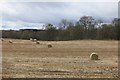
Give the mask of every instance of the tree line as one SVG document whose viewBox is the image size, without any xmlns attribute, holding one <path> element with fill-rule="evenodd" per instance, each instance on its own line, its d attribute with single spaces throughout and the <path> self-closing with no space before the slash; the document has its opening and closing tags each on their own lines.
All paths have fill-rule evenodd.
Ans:
<svg viewBox="0 0 120 80">
<path fill-rule="evenodd" d="M 13 30 L 2 30 L 2 37 L 5 38 L 23 39 L 28 39 L 33 38 L 39 40 L 53 41 L 66 40 L 82 40 L 86 39 L 89 40 L 87 39 L 98 40 L 119 40 L 120 36 L 119 37 L 119 32 L 120 28 L 119 27 L 120 23 L 120 19 L 116 18 L 114 18 L 112 22 L 110 24 L 106 24 L 101 20 L 97 20 L 95 19 L 91 16 L 83 16 L 75 23 L 72 22 L 72 21 L 65 19 L 62 20 L 59 25 L 61 25 L 58 28 L 52 24 L 48 24 L 44 25 L 45 27 L 45 29 L 44 30 L 30 29 Z"/>
</svg>

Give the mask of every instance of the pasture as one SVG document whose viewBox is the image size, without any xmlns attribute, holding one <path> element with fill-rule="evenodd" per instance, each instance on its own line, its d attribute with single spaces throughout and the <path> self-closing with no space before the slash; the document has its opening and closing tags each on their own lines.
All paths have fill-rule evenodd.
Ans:
<svg viewBox="0 0 120 80">
<path fill-rule="evenodd" d="M 36 44 L 36 42 L 33 42 L 29 40 L 11 39 L 5 39 L 2 43 L 2 77 L 7 78 L 32 78 L 113 78 L 118 76 L 118 41 L 111 40 L 107 41 L 99 40 L 86 40 L 66 41 L 39 41 L 39 44 Z M 99 60 L 90 60 L 90 54 L 94 52 L 97 53 L 99 57 Z M 48 45 L 49 43 L 53 46 L 50 48 L 48 48 Z M 9 43 L 9 40 L 12 40 L 12 43 Z"/>
</svg>

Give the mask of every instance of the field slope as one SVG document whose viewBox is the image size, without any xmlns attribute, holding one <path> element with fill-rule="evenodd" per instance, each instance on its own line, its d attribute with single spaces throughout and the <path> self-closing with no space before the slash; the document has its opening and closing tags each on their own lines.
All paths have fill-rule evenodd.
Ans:
<svg viewBox="0 0 120 80">
<path fill-rule="evenodd" d="M 35 44 L 37 43 L 27 40 L 22 40 L 12 39 L 13 43 L 9 43 L 9 39 L 5 39 L 2 43 L 2 54 L 3 58 L 2 65 L 2 69 L 3 75 L 1 75 L 5 78 L 11 77 L 12 78 L 27 78 L 25 77 L 32 78 L 57 78 L 102 78 L 113 78 L 117 76 L 118 68 L 118 41 L 111 41 L 89 40 L 69 41 L 40 41 L 40 44 Z M 94 52 L 98 53 L 99 57 L 100 60 L 94 61 L 90 60 L 89 55 L 93 52 Z M 53 47 L 52 48 L 48 48 L 46 44 L 51 43 Z"/>
</svg>

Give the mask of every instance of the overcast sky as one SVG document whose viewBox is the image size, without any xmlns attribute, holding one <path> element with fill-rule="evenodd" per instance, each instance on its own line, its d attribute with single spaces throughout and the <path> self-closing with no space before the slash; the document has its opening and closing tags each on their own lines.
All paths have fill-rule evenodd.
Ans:
<svg viewBox="0 0 120 80">
<path fill-rule="evenodd" d="M 58 25 L 62 19 L 66 19 L 70 20 L 75 21 L 79 20 L 80 17 L 85 15 L 92 16 L 97 19 L 101 19 L 105 21 L 106 22 L 111 22 L 112 19 L 118 16 L 118 3 L 116 2 L 10 2 L 8 3 L 9 2 L 0 4 L 1 9 L 0 10 L 0 14 L 2 11 L 2 24 L 0 23 L 3 27 L 0 28 L 1 29 L 17 29 L 30 28 L 39 29 L 43 28 L 41 26 L 46 23 L 51 23 L 55 25 Z"/>
</svg>

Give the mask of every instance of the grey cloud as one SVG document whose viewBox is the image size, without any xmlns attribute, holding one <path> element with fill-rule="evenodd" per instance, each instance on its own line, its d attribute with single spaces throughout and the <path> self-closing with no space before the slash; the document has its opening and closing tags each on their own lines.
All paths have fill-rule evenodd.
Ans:
<svg viewBox="0 0 120 80">
<path fill-rule="evenodd" d="M 81 16 L 88 15 L 93 16 L 95 18 L 99 18 L 107 22 L 110 22 L 115 16 L 116 18 L 118 14 L 117 9 L 117 3 L 109 2 L 97 3 L 99 2 L 86 2 L 82 3 L 70 2 L 20 2 L 18 3 L 9 3 L 5 4 L 5 10 L 3 10 L 3 21 L 9 21 L 13 22 L 17 21 L 21 21 L 29 23 L 38 23 L 38 24 L 42 23 L 46 23 L 59 24 L 60 20 L 65 18 L 71 20 L 75 21 L 79 19 Z"/>
</svg>

